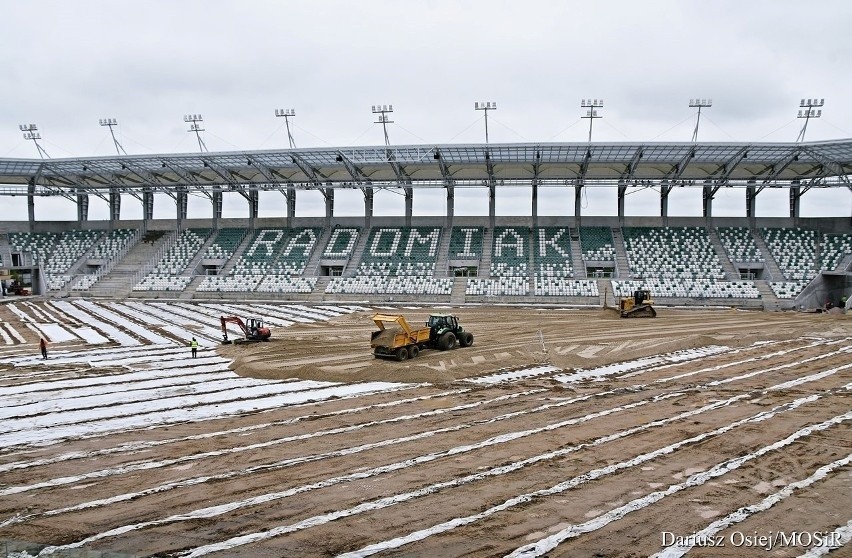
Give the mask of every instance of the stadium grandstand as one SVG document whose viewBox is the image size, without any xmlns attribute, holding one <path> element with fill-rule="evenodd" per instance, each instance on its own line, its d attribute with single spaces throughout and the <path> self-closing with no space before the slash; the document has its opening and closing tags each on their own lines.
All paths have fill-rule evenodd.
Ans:
<svg viewBox="0 0 852 558">
<path fill-rule="evenodd" d="M 817 307 L 852 291 L 852 218 L 802 218 L 800 200 L 813 188 L 852 189 L 852 140 L 800 143 L 574 143 L 435 145 L 327 148 L 50 159 L 0 159 L 0 196 L 26 196 L 29 220 L 0 224 L 0 266 L 6 287 L 23 284 L 34 293 L 50 296 L 271 299 L 317 301 L 421 301 L 451 303 L 545 303 L 596 306 L 647 287 L 662 304 L 731 306 L 769 310 Z M 502 188 L 529 188 L 531 208 L 527 217 L 497 216 L 495 199 Z M 60 196 L 77 203 L 77 220 L 66 222 L 35 220 L 35 206 L 42 198 Z M 611 216 L 584 215 L 581 206 L 585 191 L 600 187 L 617 188 L 617 211 Z M 745 189 L 745 218 L 713 216 L 713 198 L 721 188 Z M 455 190 L 478 187 L 488 199 L 488 216 L 456 216 L 454 209 Z M 648 187 L 660 192 L 658 217 L 625 215 L 625 196 Z M 764 188 L 785 188 L 789 198 L 788 217 L 756 217 L 756 208 Z M 562 188 L 574 194 L 573 212 L 568 194 L 564 216 L 539 216 L 538 195 L 541 188 Z M 438 217 L 413 216 L 413 198 L 424 189 L 441 189 L 446 195 L 446 212 Z M 680 187 L 702 199 L 701 217 L 668 216 L 669 193 Z M 404 213 L 393 217 L 373 215 L 374 193 L 389 188 L 404 195 Z M 362 217 L 334 215 L 335 192 L 357 188 L 364 196 Z M 307 190 L 320 192 L 325 200 L 325 217 L 296 216 L 296 196 Z M 260 192 L 281 191 L 285 200 L 281 217 L 259 217 Z M 223 193 L 242 195 L 248 205 L 247 218 L 222 218 Z M 211 201 L 212 218 L 187 219 L 188 195 L 200 195 Z M 90 222 L 87 213 L 92 195 L 107 201 L 110 219 Z M 169 196 L 176 205 L 175 217 L 155 218 L 154 196 Z M 142 220 L 122 220 L 120 204 L 130 196 L 142 205 Z"/>
</svg>

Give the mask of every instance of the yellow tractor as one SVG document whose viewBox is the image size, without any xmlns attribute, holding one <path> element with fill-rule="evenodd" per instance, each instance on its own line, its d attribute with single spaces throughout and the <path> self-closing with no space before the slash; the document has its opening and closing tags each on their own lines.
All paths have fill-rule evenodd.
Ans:
<svg viewBox="0 0 852 558">
<path fill-rule="evenodd" d="M 379 329 L 371 333 L 371 347 L 376 358 L 394 358 L 399 361 L 417 357 L 422 349 L 452 350 L 458 346 L 467 347 L 473 344 L 473 335 L 460 325 L 456 316 L 437 314 L 430 316 L 424 327 L 420 328 L 413 328 L 402 315 L 396 315 L 376 314 L 371 318 Z M 392 329 L 387 329 L 385 324 L 397 326 Z"/>
<path fill-rule="evenodd" d="M 638 289 L 634 291 L 633 296 L 619 298 L 619 309 L 621 318 L 651 318 L 656 317 L 657 313 L 653 306 L 654 302 L 648 289 Z"/>
</svg>

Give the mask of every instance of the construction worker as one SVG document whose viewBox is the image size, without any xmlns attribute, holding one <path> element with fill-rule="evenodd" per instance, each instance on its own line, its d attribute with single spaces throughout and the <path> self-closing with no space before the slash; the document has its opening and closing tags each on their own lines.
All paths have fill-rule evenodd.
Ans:
<svg viewBox="0 0 852 558">
<path fill-rule="evenodd" d="M 42 356 L 46 361 L 47 357 L 47 344 L 44 338 L 40 338 L 40 344 L 39 342 L 40 351 Z"/>
<path fill-rule="evenodd" d="M 197 358 L 198 342 L 195 337 L 193 337 L 190 344 L 192 354 L 192 358 Z"/>
</svg>

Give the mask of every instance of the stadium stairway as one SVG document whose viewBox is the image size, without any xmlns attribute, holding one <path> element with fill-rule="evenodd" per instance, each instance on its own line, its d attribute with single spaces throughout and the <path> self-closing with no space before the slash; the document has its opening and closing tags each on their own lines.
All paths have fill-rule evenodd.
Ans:
<svg viewBox="0 0 852 558">
<path fill-rule="evenodd" d="M 441 230 L 441 239 L 438 252 L 434 277 L 450 277 L 448 265 L 450 246 L 452 234 L 452 227 L 449 227 L 449 229 L 445 228 Z M 441 269 L 438 268 L 442 265 Z"/>
<path fill-rule="evenodd" d="M 308 297 L 308 302 L 324 302 L 325 291 L 332 278 L 328 276 L 320 276 L 313 290 Z M 324 243 L 321 249 L 317 248 L 317 252 L 324 252 Z"/>
<path fill-rule="evenodd" d="M 613 246 L 615 250 L 616 258 L 616 264 L 615 277 L 621 279 L 625 279 L 630 277 L 630 270 L 627 258 L 625 246 L 621 228 L 612 228 Z"/>
<path fill-rule="evenodd" d="M 220 277 L 229 274 L 233 269 L 242 256 L 245 251 L 254 239 L 254 230 L 249 230 L 235 250 L 231 258 L 225 265 L 220 272 Z"/>
<path fill-rule="evenodd" d="M 716 228 L 709 227 L 705 229 L 712 245 L 716 253 L 727 280 L 732 281 L 736 281 L 740 280 L 739 274 L 730 259 L 719 237 Z"/>
<path fill-rule="evenodd" d="M 345 277 L 355 277 L 362 258 L 370 235 L 371 229 L 365 229 L 360 232 L 356 245 L 353 250 L 350 258 L 344 270 L 343 275 Z M 321 246 L 317 248 L 320 253 L 325 252 L 325 246 Z"/>
<path fill-rule="evenodd" d="M 601 307 L 612 306 L 617 306 L 614 293 L 614 290 L 610 280 L 600 278 L 596 280 L 599 293 L 599 303 Z"/>
<path fill-rule="evenodd" d="M 333 229 L 332 227 L 325 227 L 317 240 L 312 253 L 305 265 L 305 269 L 303 275 L 308 276 L 317 275 L 317 273 L 320 261 L 326 249 L 329 240 L 330 240 Z"/>
<path fill-rule="evenodd" d="M 478 278 L 485 279 L 489 279 L 493 248 L 494 232 L 492 228 L 486 228 L 483 233 L 482 250 L 481 260 L 478 270 Z"/>
<path fill-rule="evenodd" d="M 848 253 L 843 257 L 838 265 L 835 269 L 835 271 L 844 272 L 850 269 L 850 266 L 852 266 L 852 253 Z"/>
<path fill-rule="evenodd" d="M 210 247 L 216 239 L 219 230 L 211 230 L 210 233 L 184 270 L 182 270 L 182 274 L 195 275 L 198 267 L 201 263 L 202 258 L 208 247 Z"/>
<path fill-rule="evenodd" d="M 770 286 L 768 280 L 755 280 L 754 282 L 760 294 L 763 305 L 763 309 L 766 311 L 780 311 L 782 308 L 781 303 Z"/>
<path fill-rule="evenodd" d="M 467 282 L 467 277 L 454 277 L 452 289 L 450 296 L 450 304 L 463 304 L 465 301 Z"/>
<path fill-rule="evenodd" d="M 764 263 L 765 269 L 769 274 L 769 280 L 780 281 L 784 281 L 785 278 L 771 252 L 757 229 L 752 231 L 752 233 L 758 248 L 761 252 L 764 258 Z"/>
<path fill-rule="evenodd" d="M 572 264 L 575 279 L 585 279 L 589 276 L 587 276 L 585 263 L 582 257 L 582 249 L 579 232 L 578 228 L 570 228 Z"/>
<path fill-rule="evenodd" d="M 191 300 L 194 296 L 194 294 L 198 287 L 204 279 L 206 277 L 203 275 L 196 275 L 186 287 L 179 295 L 178 298 L 181 300 Z"/>
<path fill-rule="evenodd" d="M 75 291 L 79 296 L 107 297 L 127 297 L 138 279 L 138 274 L 141 268 L 152 261 L 157 254 L 170 242 L 174 240 L 174 232 L 165 234 L 152 243 L 145 242 L 140 240 L 130 249 L 122 260 L 114 265 L 111 271 L 99 280 L 87 291 Z"/>
</svg>

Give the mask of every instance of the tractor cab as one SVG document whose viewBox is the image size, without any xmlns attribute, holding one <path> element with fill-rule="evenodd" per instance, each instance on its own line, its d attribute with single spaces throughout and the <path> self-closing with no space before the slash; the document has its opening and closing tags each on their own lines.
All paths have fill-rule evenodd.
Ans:
<svg viewBox="0 0 852 558">
<path fill-rule="evenodd" d="M 455 334 L 461 330 L 456 316 L 448 315 L 431 315 L 425 325 L 430 328 L 430 338 L 435 339 L 449 331 Z"/>
</svg>

